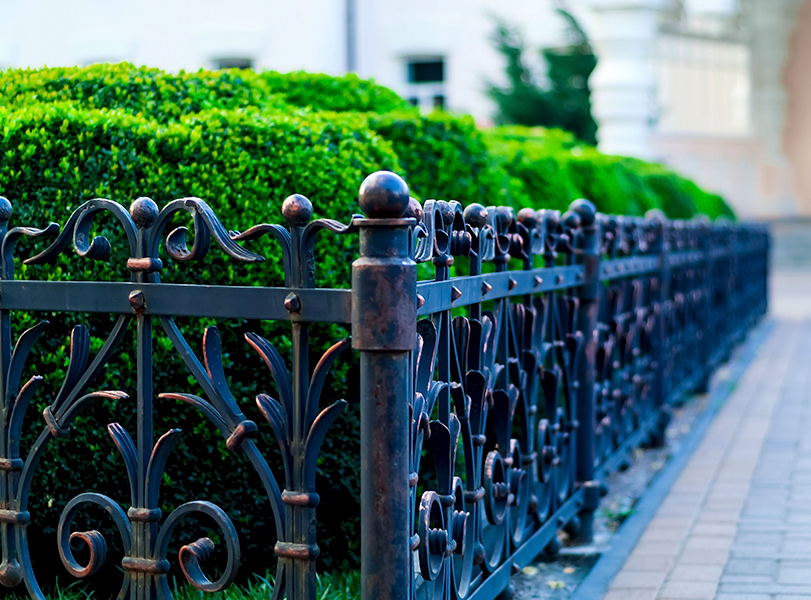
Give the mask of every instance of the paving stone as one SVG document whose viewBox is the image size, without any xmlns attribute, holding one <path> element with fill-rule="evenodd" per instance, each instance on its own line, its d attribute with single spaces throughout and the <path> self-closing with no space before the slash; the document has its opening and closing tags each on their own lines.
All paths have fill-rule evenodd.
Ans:
<svg viewBox="0 0 811 600">
<path fill-rule="evenodd" d="M 657 515 L 650 522 L 648 529 L 655 527 L 670 528 L 674 528 L 687 527 L 693 524 L 694 520 L 691 516 L 682 516 L 664 517 Z"/>
<path fill-rule="evenodd" d="M 650 526 L 645 532 L 639 541 L 645 542 L 649 541 L 653 542 L 660 541 L 670 541 L 683 540 L 687 535 L 688 531 L 688 527 L 674 528 L 654 527 Z"/>
<path fill-rule="evenodd" d="M 681 541 L 656 541 L 654 542 L 642 542 L 638 543 L 632 555 L 655 556 L 663 556 L 672 557 L 677 556 L 681 548 Z"/>
<path fill-rule="evenodd" d="M 808 598 L 811 598 L 811 591 L 807 585 L 792 585 L 786 584 L 782 585 L 776 584 L 730 584 L 722 583 L 719 592 L 742 593 L 755 593 L 776 595 L 777 594 L 785 594 L 804 595 Z"/>
<path fill-rule="evenodd" d="M 806 554 L 811 555 L 811 539 L 798 539 L 794 538 L 792 539 L 787 537 L 784 542 L 781 549 L 782 553 L 801 554 Z"/>
<path fill-rule="evenodd" d="M 695 524 L 693 530 L 700 535 L 705 535 L 734 536 L 738 528 L 734 523 L 715 523 L 710 521 L 698 520 Z"/>
<path fill-rule="evenodd" d="M 727 561 L 729 555 L 725 552 L 719 552 L 718 549 L 697 549 L 682 554 L 678 557 L 677 564 L 694 564 L 717 565 L 724 565 Z"/>
<path fill-rule="evenodd" d="M 731 574 L 726 574 L 721 577 L 721 583 L 730 584 L 769 584 L 774 582 L 774 577 L 767 575 L 753 575 Z"/>
<path fill-rule="evenodd" d="M 715 596 L 717 585 L 717 581 L 667 581 L 659 593 L 660 598 L 691 599 L 712 600 Z"/>
<path fill-rule="evenodd" d="M 725 573 L 735 574 L 767 575 L 771 576 L 775 575 L 777 570 L 777 562 L 773 560 L 765 560 L 749 559 L 731 558 L 726 564 Z"/>
<path fill-rule="evenodd" d="M 721 577 L 723 569 L 722 565 L 679 564 L 673 569 L 668 577 L 668 581 L 707 581 L 718 582 Z"/>
<path fill-rule="evenodd" d="M 611 582 L 609 589 L 624 588 L 631 589 L 635 588 L 640 589 L 660 587 L 665 580 L 667 572 L 663 570 L 659 571 L 633 571 L 623 569 Z"/>
<path fill-rule="evenodd" d="M 732 546 L 733 540 L 732 536 L 714 536 L 692 535 L 685 541 L 684 552 L 689 552 L 698 549 L 714 549 L 726 551 Z"/>
<path fill-rule="evenodd" d="M 797 563 L 783 563 L 779 567 L 777 582 L 781 584 L 796 584 L 811 585 L 811 565 L 801 566 L 786 566 Z M 811 595 L 811 590 L 808 591 Z"/>
<path fill-rule="evenodd" d="M 634 571 L 656 571 L 669 572 L 675 561 L 674 556 L 652 556 L 638 555 L 634 554 L 628 558 L 622 568 Z"/>
<path fill-rule="evenodd" d="M 652 589 L 643 590 L 637 589 L 626 589 L 610 590 L 603 596 L 603 600 L 655 600 L 658 589 L 653 587 Z"/>
</svg>

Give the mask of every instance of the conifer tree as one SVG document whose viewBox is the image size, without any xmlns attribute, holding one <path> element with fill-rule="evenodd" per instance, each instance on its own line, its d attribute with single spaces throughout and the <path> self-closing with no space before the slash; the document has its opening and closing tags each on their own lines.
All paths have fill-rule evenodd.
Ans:
<svg viewBox="0 0 811 600">
<path fill-rule="evenodd" d="M 566 31 L 569 42 L 565 47 L 541 49 L 540 53 L 546 67 L 547 81 L 541 85 L 537 82 L 523 60 L 525 45 L 517 29 L 500 22 L 493 38 L 495 45 L 506 61 L 507 86 L 503 87 L 490 84 L 488 92 L 497 104 L 496 121 L 501 124 L 515 124 L 531 126 L 559 127 L 573 133 L 578 139 L 591 144 L 596 143 L 596 124 L 590 113 L 590 94 L 588 86 L 588 78 L 597 62 L 587 36 L 571 13 L 561 8 L 556 11 L 566 20 Z"/>
</svg>

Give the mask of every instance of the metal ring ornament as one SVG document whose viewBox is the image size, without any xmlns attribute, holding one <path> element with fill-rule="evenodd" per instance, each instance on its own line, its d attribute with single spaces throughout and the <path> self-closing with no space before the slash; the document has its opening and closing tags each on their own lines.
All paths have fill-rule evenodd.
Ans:
<svg viewBox="0 0 811 600">
<path fill-rule="evenodd" d="M 509 512 L 511 535 L 513 543 L 517 548 L 525 540 L 530 507 L 530 476 L 523 467 L 521 444 L 513 438 L 510 442 L 510 449 L 512 464 L 508 470 L 507 478 L 512 499 Z"/>
<path fill-rule="evenodd" d="M 435 581 L 440 575 L 446 556 L 452 553 L 455 546 L 446 528 L 444 510 L 439 495 L 433 491 L 425 491 L 421 497 L 418 521 L 418 534 L 420 538 L 420 543 L 418 549 L 420 572 L 425 581 Z"/>
<path fill-rule="evenodd" d="M 211 581 L 203 572 L 201 564 L 213 551 L 214 546 L 210 539 L 202 538 L 191 544 L 183 546 L 179 552 L 180 566 L 187 581 L 198 590 L 206 592 L 218 592 L 224 590 L 236 577 L 240 561 L 240 548 L 237 532 L 231 520 L 223 510 L 214 504 L 206 501 L 190 501 L 171 512 L 161 527 L 155 545 L 155 557 L 166 558 L 169 542 L 175 529 L 182 519 L 194 513 L 204 514 L 213 520 L 222 532 L 227 552 L 227 561 L 222 574 L 217 580 Z"/>
<path fill-rule="evenodd" d="M 556 421 L 556 439 L 557 455 L 560 461 L 559 464 L 560 468 L 556 471 L 557 495 L 559 503 L 563 503 L 569 496 L 572 492 L 574 485 L 574 475 L 573 471 L 574 463 L 572 459 L 572 437 L 568 430 L 571 426 L 567 422 L 566 410 L 562 407 L 558 407 Z"/>
<path fill-rule="evenodd" d="M 511 499 L 510 485 L 507 479 L 508 473 L 503 459 L 498 451 L 492 451 L 487 454 L 484 466 L 485 509 L 489 521 L 496 526 L 503 523 L 510 505 Z"/>
<path fill-rule="evenodd" d="M 125 555 L 129 554 L 131 547 L 131 527 L 126 514 L 120 506 L 112 499 L 104 495 L 90 492 L 81 494 L 73 498 L 65 507 L 60 516 L 57 532 L 59 554 L 64 566 L 74 577 L 83 578 L 98 571 L 103 565 L 106 558 L 107 548 L 106 542 L 101 533 L 95 530 L 70 533 L 70 528 L 76 515 L 80 509 L 88 505 L 97 505 L 104 509 L 113 519 L 121 535 Z M 89 559 L 87 564 L 83 566 L 75 559 L 73 552 L 82 548 L 85 545 L 89 551 Z"/>
<path fill-rule="evenodd" d="M 467 510 L 464 498 L 464 488 L 460 477 L 455 477 L 453 486 L 454 504 L 451 510 L 451 518 L 450 529 L 451 535 L 456 544 L 452 558 L 455 588 L 457 597 L 462 598 L 467 596 L 472 578 L 474 559 L 474 546 L 476 538 L 474 526 L 475 522 L 474 516 Z"/>
</svg>

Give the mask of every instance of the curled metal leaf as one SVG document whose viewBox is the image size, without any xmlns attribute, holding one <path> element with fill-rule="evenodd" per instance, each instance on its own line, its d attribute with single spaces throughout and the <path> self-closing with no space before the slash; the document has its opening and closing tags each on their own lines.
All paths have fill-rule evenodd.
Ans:
<svg viewBox="0 0 811 600">
<path fill-rule="evenodd" d="M 235 241 L 219 220 L 209 205 L 200 198 L 191 197 L 171 201 L 161 210 L 151 230 L 149 247 L 152 257 L 157 257 L 159 240 L 174 214 L 181 211 L 186 211 L 193 217 L 195 242 L 190 250 L 187 245 L 186 240 L 187 227 L 177 227 L 167 235 L 166 245 L 168 253 L 178 261 L 196 260 L 206 255 L 209 249 L 211 238 L 231 257 L 243 262 L 262 262 L 264 257 L 247 250 Z"/>
<path fill-rule="evenodd" d="M 103 260 L 110 256 L 110 242 L 103 236 L 91 237 L 90 232 L 94 222 L 99 213 L 106 212 L 113 214 L 123 227 L 128 240 L 131 256 L 135 256 L 136 248 L 136 228 L 127 210 L 116 202 L 106 199 L 98 198 L 86 202 L 74 211 L 62 231 L 50 246 L 38 254 L 25 260 L 24 264 L 43 264 L 53 262 L 72 242 L 76 251 L 80 256 L 97 260 Z M 42 232 L 54 233 L 54 227 L 50 226 Z"/>
<path fill-rule="evenodd" d="M 317 463 L 318 456 L 320 452 L 321 447 L 329 429 L 342 413 L 347 404 L 346 400 L 338 400 L 335 403 L 321 411 L 315 419 L 307 436 L 304 446 L 304 465 L 306 473 L 305 479 L 308 485 L 314 489 Z"/>
<path fill-rule="evenodd" d="M 119 423 L 115 422 L 108 425 L 108 432 L 122 457 L 127 472 L 131 495 L 131 502 L 133 506 L 137 505 L 137 451 L 134 443 L 131 437 Z"/>
</svg>

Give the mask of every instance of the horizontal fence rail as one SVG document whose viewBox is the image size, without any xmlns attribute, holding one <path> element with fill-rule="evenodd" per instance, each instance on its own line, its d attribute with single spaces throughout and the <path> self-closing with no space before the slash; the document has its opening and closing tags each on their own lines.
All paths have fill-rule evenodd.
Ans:
<svg viewBox="0 0 811 600">
<path fill-rule="evenodd" d="M 643 218 L 602 215 L 586 200 L 575 201 L 568 212 L 498 207 L 410 198 L 407 185 L 393 173 L 378 172 L 360 186 L 360 214 L 347 225 L 328 219 L 312 219 L 312 204 L 302 196 L 290 196 L 281 207 L 288 226 L 261 224 L 242 232 L 228 231 L 204 200 L 177 199 L 161 209 L 151 200 L 139 197 L 128 209 L 110 200 L 94 199 L 76 209 L 63 227 L 9 227 L 12 204 L 0 198 L 0 583 L 8 587 L 24 585 L 32 598 L 45 598 L 31 562 L 27 531 L 39 518 L 27 510 L 38 463 L 55 439 L 68 438 L 80 412 L 99 402 L 132 397 L 138 417 L 134 433 L 114 422 L 108 426 L 131 491 L 128 503 L 85 489 L 64 503 L 56 538 L 66 572 L 81 579 L 95 573 L 106 559 L 107 542 L 99 531 L 80 529 L 80 511 L 91 504 L 103 508 L 116 527 L 123 552 L 120 599 L 172 598 L 169 571 L 176 563 L 192 586 L 208 592 L 226 589 L 238 572 L 241 553 L 237 531 L 228 513 L 209 501 L 192 498 L 164 516 L 159 496 L 164 469 L 182 432 L 174 428 L 155 439 L 154 399 L 185 401 L 217 427 L 229 452 L 245 454 L 267 494 L 269 505 L 247 508 L 268 512 L 276 530 L 273 598 L 316 599 L 316 509 L 322 502 L 315 485 L 321 444 L 347 403 L 321 406 L 322 391 L 340 354 L 359 364 L 361 467 L 361 576 L 363 600 L 509 598 L 512 575 L 544 551 L 556 552 L 561 529 L 574 539 L 589 540 L 604 478 L 637 446 L 662 443 L 670 409 L 706 386 L 713 371 L 766 312 L 769 236 L 764 227 L 702 220 L 670 221 L 655 213 Z M 189 340 L 174 320 L 179 317 L 289 322 L 290 366 L 273 342 L 251 332 L 244 337 L 271 372 L 278 400 L 257 388 L 256 405 L 281 449 L 282 465 L 272 464 L 257 435 L 260 425 L 246 417 L 228 386 L 218 328 L 208 326 L 202 340 Z M 43 380 L 36 375 L 20 386 L 29 353 L 46 330 L 45 321 L 13 337 L 12 316 L 19 311 L 114 315 L 108 337 L 93 344 L 86 326 L 75 325 L 63 385 L 42 414 L 41 433 L 31 448 L 21 448 L 23 418 Z M 162 283 L 163 260 L 187 261 L 203 258 L 214 246 L 245 268 L 264 259 L 249 249 L 263 235 L 275 240 L 284 264 L 284 287 Z M 91 234 L 97 216 L 113 217 L 128 246 L 127 281 L 15 280 L 15 265 L 49 265 L 73 248 L 81 261 L 107 261 L 111 242 Z M 318 236 L 356 236 L 360 251 L 346 289 L 318 288 L 315 276 L 315 252 Z M 166 336 L 199 390 L 154 390 L 155 335 Z M 111 390 L 104 369 L 134 332 L 136 390 Z M 220 564 L 211 565 L 215 542 L 205 537 L 182 545 L 176 557 L 168 554 L 185 518 L 203 515 L 219 527 Z M 319 322 L 350 326 L 351 339 L 337 340 L 311 368 L 310 326 Z M 26 259 L 15 259 L 15 247 L 27 238 L 45 238 L 47 247 Z M 189 248 L 184 227 L 169 229 L 177 213 L 193 218 L 194 240 Z"/>
</svg>

